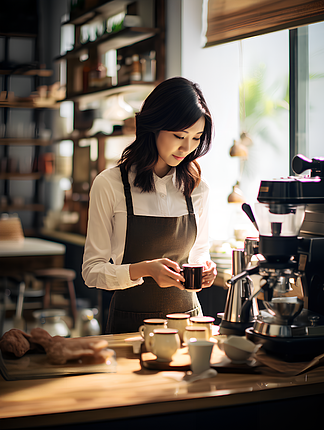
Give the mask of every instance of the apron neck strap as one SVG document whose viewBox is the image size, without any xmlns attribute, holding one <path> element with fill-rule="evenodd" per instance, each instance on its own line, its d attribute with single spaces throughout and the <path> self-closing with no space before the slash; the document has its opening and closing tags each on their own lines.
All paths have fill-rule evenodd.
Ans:
<svg viewBox="0 0 324 430">
<path fill-rule="evenodd" d="M 134 215 L 133 205 L 132 198 L 129 181 L 128 180 L 128 173 L 123 165 L 120 165 L 120 168 L 122 180 L 124 188 L 124 192 L 126 200 L 127 213 L 128 217 L 130 215 Z"/>
<path fill-rule="evenodd" d="M 193 205 L 191 196 L 185 196 L 187 206 L 189 214 L 191 215 L 194 214 Z"/>
</svg>

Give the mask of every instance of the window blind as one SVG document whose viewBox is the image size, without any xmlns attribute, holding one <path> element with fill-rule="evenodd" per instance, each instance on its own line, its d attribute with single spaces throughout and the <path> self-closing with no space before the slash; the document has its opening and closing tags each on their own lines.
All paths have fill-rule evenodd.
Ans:
<svg viewBox="0 0 324 430">
<path fill-rule="evenodd" d="M 249 37 L 285 29 L 289 29 L 317 22 L 324 20 L 324 0 L 313 0 L 203 0 L 209 3 L 204 5 L 205 15 L 205 47 L 216 45 Z"/>
</svg>

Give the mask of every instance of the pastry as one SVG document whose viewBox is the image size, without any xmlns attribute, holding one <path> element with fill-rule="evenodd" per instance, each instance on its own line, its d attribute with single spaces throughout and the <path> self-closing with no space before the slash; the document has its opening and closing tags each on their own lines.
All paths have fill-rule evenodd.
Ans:
<svg viewBox="0 0 324 430">
<path fill-rule="evenodd" d="M 12 329 L 5 333 L 4 333 L 0 340 L 0 350 L 5 354 L 12 354 L 18 357 L 22 357 L 25 353 L 31 349 L 31 345 L 29 341 L 30 335 L 18 329 Z"/>
<path fill-rule="evenodd" d="M 0 348 L 3 353 L 12 354 L 17 357 L 21 357 L 27 352 L 32 349 L 39 349 L 45 352 L 47 356 L 47 360 L 52 364 L 64 364 L 68 361 L 73 360 L 78 360 L 83 364 L 97 364 L 104 363 L 111 354 L 107 349 L 108 343 L 106 340 L 95 340 L 90 337 L 82 338 L 66 338 L 59 336 L 52 337 L 47 331 L 41 328 L 35 328 L 31 330 L 30 335 L 18 329 L 12 329 L 4 334 L 0 340 Z"/>
</svg>

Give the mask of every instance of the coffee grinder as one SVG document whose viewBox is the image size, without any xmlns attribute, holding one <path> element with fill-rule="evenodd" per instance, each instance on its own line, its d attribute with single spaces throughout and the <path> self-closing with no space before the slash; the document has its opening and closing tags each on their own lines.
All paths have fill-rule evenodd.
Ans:
<svg viewBox="0 0 324 430">
<path fill-rule="evenodd" d="M 241 310 L 244 321 L 253 300 L 259 293 L 263 292 L 263 308 L 251 322 L 249 327 L 245 331 L 247 338 L 257 343 L 262 343 L 265 350 L 288 361 L 301 361 L 310 359 L 324 352 L 324 206 L 324 158 L 309 159 L 299 154 L 292 160 L 293 171 L 299 175 L 309 169 L 311 175 L 284 178 L 270 181 L 261 181 L 255 212 L 259 232 L 258 251 L 263 257 L 255 267 L 247 268 L 228 282 L 233 286 L 253 273 L 258 273 L 261 277 L 260 285 L 261 289 L 246 300 Z"/>
</svg>

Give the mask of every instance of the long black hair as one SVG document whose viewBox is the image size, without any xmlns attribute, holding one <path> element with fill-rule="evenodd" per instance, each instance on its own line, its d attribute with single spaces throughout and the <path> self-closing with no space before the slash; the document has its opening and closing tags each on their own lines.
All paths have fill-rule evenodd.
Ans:
<svg viewBox="0 0 324 430">
<path fill-rule="evenodd" d="M 195 187 L 199 184 L 201 177 L 200 167 L 196 159 L 209 151 L 211 144 L 213 125 L 211 115 L 201 90 L 198 85 L 182 77 L 175 77 L 166 80 L 159 84 L 149 95 L 144 102 L 141 111 L 136 114 L 136 140 L 124 150 L 118 163 L 123 165 L 127 171 L 132 165 L 136 165 L 136 176 L 133 184 L 139 187 L 143 192 L 154 191 L 154 182 L 153 175 L 154 167 L 158 160 L 158 153 L 156 145 L 156 135 L 161 131 L 182 131 L 193 125 L 203 116 L 205 120 L 205 127 L 198 146 L 194 151 L 187 155 L 176 168 L 176 180 L 178 188 L 183 190 L 184 195 L 190 196 Z"/>
</svg>

